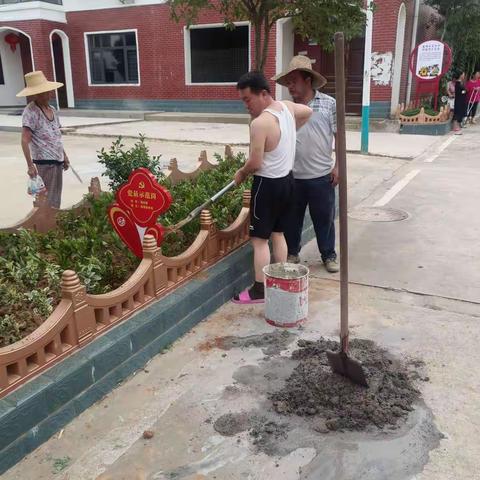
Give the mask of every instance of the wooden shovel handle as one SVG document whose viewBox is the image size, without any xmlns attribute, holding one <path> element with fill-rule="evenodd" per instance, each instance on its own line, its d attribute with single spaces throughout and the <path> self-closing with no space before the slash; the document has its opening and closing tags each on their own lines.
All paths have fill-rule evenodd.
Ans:
<svg viewBox="0 0 480 480">
<path fill-rule="evenodd" d="M 335 90 L 337 119 L 336 150 L 336 159 L 339 175 L 339 206 L 340 234 L 340 270 L 341 324 L 340 335 L 342 352 L 348 353 L 348 337 L 349 333 L 348 322 L 348 225 L 347 213 L 348 211 L 347 190 L 346 142 L 345 121 L 345 77 L 344 34 L 338 31 L 335 35 Z"/>
</svg>

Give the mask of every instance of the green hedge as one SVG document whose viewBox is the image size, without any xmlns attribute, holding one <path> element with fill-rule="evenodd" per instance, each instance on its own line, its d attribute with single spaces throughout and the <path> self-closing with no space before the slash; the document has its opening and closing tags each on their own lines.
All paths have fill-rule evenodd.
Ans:
<svg viewBox="0 0 480 480">
<path fill-rule="evenodd" d="M 417 115 L 421 112 L 421 108 L 415 108 L 413 109 L 412 109 L 401 112 L 401 114 L 408 117 L 412 117 Z M 428 106 L 423 106 L 425 113 L 431 116 L 438 116 L 439 112 L 434 110 L 432 107 Z"/>
</svg>

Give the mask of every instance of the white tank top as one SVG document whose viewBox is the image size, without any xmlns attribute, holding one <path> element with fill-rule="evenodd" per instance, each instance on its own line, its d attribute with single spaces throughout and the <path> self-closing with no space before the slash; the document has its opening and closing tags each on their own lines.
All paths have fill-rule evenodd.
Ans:
<svg viewBox="0 0 480 480">
<path fill-rule="evenodd" d="M 287 176 L 292 171 L 295 156 L 296 134 L 296 127 L 294 118 L 287 106 L 282 103 L 282 111 L 279 112 L 272 109 L 265 109 L 264 112 L 268 112 L 278 119 L 280 130 L 280 139 L 276 148 L 270 152 L 265 152 L 261 168 L 255 172 L 255 175 L 271 178 L 281 178 Z"/>
</svg>

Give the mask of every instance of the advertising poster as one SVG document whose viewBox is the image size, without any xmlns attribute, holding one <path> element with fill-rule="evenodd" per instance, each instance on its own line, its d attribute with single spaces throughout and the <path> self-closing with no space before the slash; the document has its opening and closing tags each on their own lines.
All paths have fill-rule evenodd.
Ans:
<svg viewBox="0 0 480 480">
<path fill-rule="evenodd" d="M 418 48 L 416 68 L 415 72 L 416 76 L 424 80 L 432 80 L 441 75 L 444 55 L 444 43 L 437 41 L 428 41 L 419 45 Z"/>
</svg>

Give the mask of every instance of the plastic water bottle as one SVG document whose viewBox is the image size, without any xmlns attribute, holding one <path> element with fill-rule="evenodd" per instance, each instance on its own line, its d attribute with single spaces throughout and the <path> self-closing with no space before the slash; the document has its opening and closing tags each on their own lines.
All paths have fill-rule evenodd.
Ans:
<svg viewBox="0 0 480 480">
<path fill-rule="evenodd" d="M 46 192 L 47 190 L 44 183 L 42 178 L 38 175 L 32 178 L 29 178 L 27 191 L 29 195 L 36 197 L 38 194 Z"/>
</svg>

